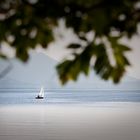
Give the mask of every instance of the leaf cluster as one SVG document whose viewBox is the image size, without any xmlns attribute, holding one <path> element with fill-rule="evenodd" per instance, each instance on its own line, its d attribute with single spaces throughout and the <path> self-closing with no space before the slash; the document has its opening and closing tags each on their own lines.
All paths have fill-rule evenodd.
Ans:
<svg viewBox="0 0 140 140">
<path fill-rule="evenodd" d="M 87 45 L 86 45 L 81 53 L 74 53 L 74 60 L 67 60 L 59 65 L 57 66 L 58 73 L 63 84 L 70 80 L 77 80 L 78 76 L 82 72 L 88 75 L 90 69 L 94 69 L 96 73 L 106 80 L 111 79 L 116 83 L 120 81 L 121 78 L 126 70 L 126 66 L 130 65 L 125 55 L 126 51 L 130 50 L 126 45 L 120 44 L 118 40 L 122 37 L 126 36 L 130 38 L 137 33 L 137 27 L 140 21 L 140 8 L 139 6 L 140 0 L 85 0 L 30 0 L 0 0 L 0 42 L 6 42 L 12 47 L 16 49 L 16 57 L 23 61 L 27 61 L 29 57 L 28 53 L 30 49 L 34 49 L 37 45 L 41 45 L 43 48 L 47 48 L 48 44 L 54 39 L 53 29 L 57 26 L 58 20 L 63 18 L 66 22 L 66 26 L 72 28 L 81 41 L 85 41 Z M 105 42 L 96 43 L 97 38 L 98 39 L 102 40 L 103 37 L 106 37 L 111 46 L 112 51 L 112 55 L 114 56 L 115 65 L 111 65 L 109 56 Z M 87 38 L 86 39 L 86 34 L 91 31 L 95 33 L 93 40 L 89 42 Z M 79 44 L 70 44 L 69 49 L 76 50 L 83 47 Z M 95 62 L 93 66 L 91 66 L 91 61 L 94 56 L 95 58 Z M 117 32 L 117 36 L 111 35 L 113 31 Z M 4 58 L 4 56 L 0 51 L 0 56 Z"/>
<path fill-rule="evenodd" d="M 110 37 L 111 44 L 112 50 L 112 54 L 114 57 L 115 65 L 112 65 L 109 59 L 109 55 L 107 52 L 107 47 L 105 43 L 95 44 L 94 42 L 90 43 L 89 43 L 88 47 L 87 45 L 81 54 L 74 54 L 75 58 L 72 60 L 66 60 L 57 66 L 57 69 L 59 77 L 61 80 L 62 84 L 65 84 L 68 80 L 72 80 L 76 81 L 78 77 L 81 72 L 85 74 L 86 75 L 88 75 L 90 70 L 94 69 L 96 73 L 97 74 L 102 78 L 105 80 L 113 79 L 114 83 L 118 83 L 125 72 L 126 71 L 126 67 L 130 65 L 129 61 L 127 59 L 124 53 L 127 51 L 131 51 L 129 50 L 131 49 L 126 46 L 119 43 L 115 37 Z M 70 45 L 68 48 L 72 49 L 76 49 L 79 48 L 78 44 L 72 44 L 74 45 Z M 91 62 L 94 57 L 95 61 L 93 65 L 92 64 Z"/>
</svg>

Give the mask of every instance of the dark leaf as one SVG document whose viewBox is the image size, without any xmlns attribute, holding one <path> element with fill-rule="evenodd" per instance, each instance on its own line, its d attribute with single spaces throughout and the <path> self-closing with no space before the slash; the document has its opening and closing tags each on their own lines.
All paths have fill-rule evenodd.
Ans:
<svg viewBox="0 0 140 140">
<path fill-rule="evenodd" d="M 71 44 L 66 48 L 72 49 L 76 49 L 81 47 L 81 45 L 77 44 Z"/>
</svg>

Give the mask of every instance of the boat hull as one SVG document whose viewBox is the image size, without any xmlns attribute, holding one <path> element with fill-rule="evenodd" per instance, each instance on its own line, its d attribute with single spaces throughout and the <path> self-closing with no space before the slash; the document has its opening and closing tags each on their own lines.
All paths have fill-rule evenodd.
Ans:
<svg viewBox="0 0 140 140">
<path fill-rule="evenodd" d="M 36 99 L 43 99 L 45 97 L 41 97 L 37 96 Z"/>
</svg>

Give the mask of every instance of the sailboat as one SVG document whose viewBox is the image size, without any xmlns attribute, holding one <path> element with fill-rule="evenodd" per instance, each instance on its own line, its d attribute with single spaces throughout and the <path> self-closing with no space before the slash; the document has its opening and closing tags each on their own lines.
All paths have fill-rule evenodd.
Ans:
<svg viewBox="0 0 140 140">
<path fill-rule="evenodd" d="M 39 93 L 36 97 L 36 99 L 43 99 L 44 97 L 44 88 L 42 86 Z"/>
</svg>

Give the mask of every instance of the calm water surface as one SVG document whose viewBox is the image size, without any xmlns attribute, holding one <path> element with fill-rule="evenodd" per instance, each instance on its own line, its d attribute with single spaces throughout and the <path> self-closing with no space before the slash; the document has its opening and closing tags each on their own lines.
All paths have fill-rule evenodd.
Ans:
<svg viewBox="0 0 140 140">
<path fill-rule="evenodd" d="M 140 91 L 45 91 L 45 97 L 43 100 L 39 100 L 35 99 L 37 92 L 28 92 L 23 90 L 22 92 L 15 92 L 17 91 L 11 92 L 1 91 L 0 94 L 0 105 L 19 104 L 79 104 L 86 103 L 103 102 L 140 102 Z"/>
</svg>

